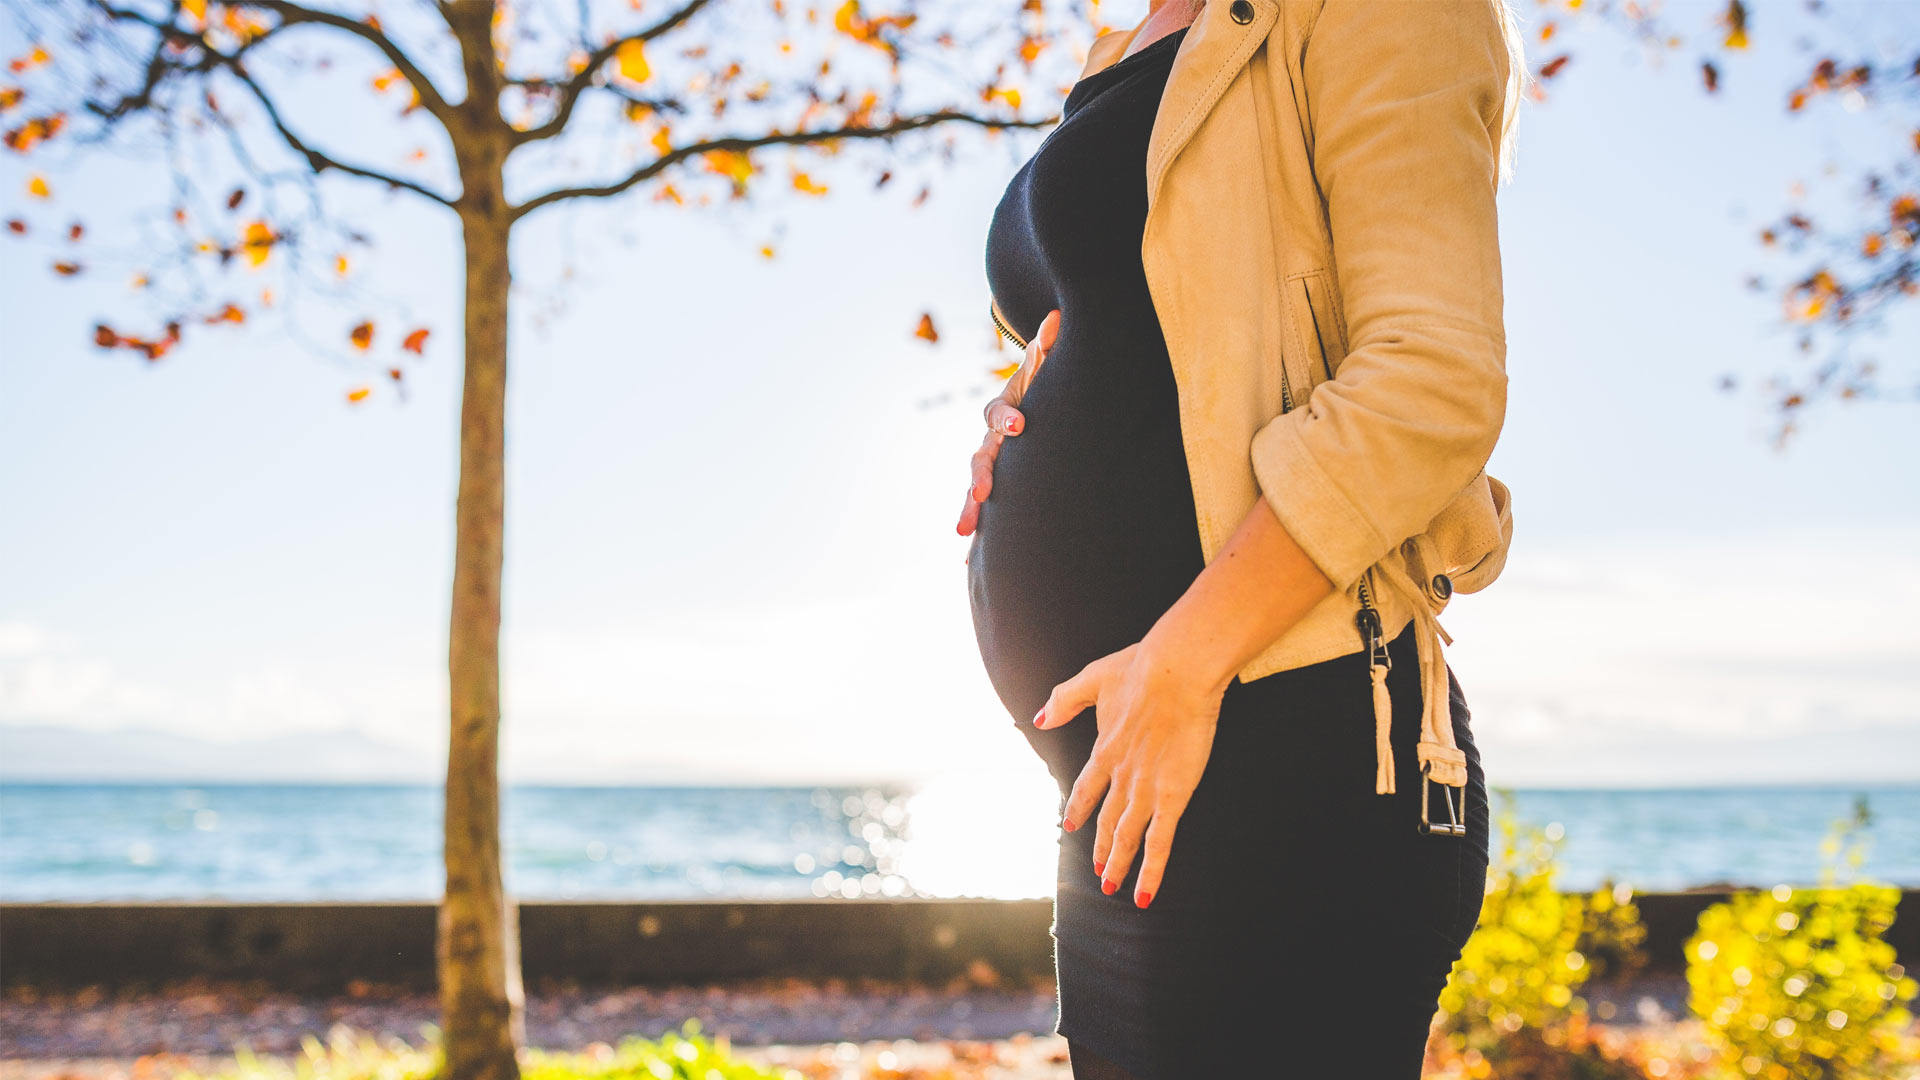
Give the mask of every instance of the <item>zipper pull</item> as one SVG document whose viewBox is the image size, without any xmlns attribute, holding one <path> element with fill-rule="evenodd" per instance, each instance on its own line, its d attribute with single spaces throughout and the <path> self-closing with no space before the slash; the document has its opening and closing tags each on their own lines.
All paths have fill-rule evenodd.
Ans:
<svg viewBox="0 0 1920 1080">
<path fill-rule="evenodd" d="M 1361 606 L 1354 619 L 1361 634 L 1367 652 L 1375 724 L 1376 746 L 1376 794 L 1392 794 L 1396 789 L 1391 742 L 1392 704 L 1386 681 L 1392 665 L 1391 656 L 1386 647 L 1381 616 L 1371 603 L 1364 575 L 1361 580 Z"/>
</svg>

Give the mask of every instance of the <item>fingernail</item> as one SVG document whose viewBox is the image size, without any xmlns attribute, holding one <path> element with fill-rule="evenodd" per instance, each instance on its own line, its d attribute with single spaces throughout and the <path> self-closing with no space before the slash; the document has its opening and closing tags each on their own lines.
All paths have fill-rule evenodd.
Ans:
<svg viewBox="0 0 1920 1080">
<path fill-rule="evenodd" d="M 1017 434 L 1021 428 L 1021 422 L 1016 418 L 1009 418 L 1005 423 L 1008 434 Z"/>
<path fill-rule="evenodd" d="M 1143 891 L 1136 894 L 1136 904 L 1141 909 L 1146 909 L 1149 905 L 1152 899 L 1153 893 Z"/>
<path fill-rule="evenodd" d="M 1077 823 L 1069 819 L 1065 819 L 1063 822 L 1063 827 L 1065 831 L 1070 832 L 1075 831 L 1078 827 Z"/>
<path fill-rule="evenodd" d="M 1093 865 L 1097 875 L 1103 875 L 1104 873 L 1105 864 L 1104 860 L 1096 860 Z"/>
<path fill-rule="evenodd" d="M 1118 883 L 1111 881 L 1102 881 L 1102 890 L 1104 894 L 1111 895 L 1118 889 Z"/>
<path fill-rule="evenodd" d="M 975 502 L 979 502 L 984 501 L 978 484 L 969 487 L 969 496 Z"/>
<path fill-rule="evenodd" d="M 1046 712 L 1044 706 L 1036 715 L 1033 721 L 1035 727 L 1044 727 Z"/>
</svg>

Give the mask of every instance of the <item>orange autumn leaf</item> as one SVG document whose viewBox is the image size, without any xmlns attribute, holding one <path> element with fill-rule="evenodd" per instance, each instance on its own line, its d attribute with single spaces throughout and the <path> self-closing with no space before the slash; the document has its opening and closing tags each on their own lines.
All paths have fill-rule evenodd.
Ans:
<svg viewBox="0 0 1920 1080">
<path fill-rule="evenodd" d="M 374 333 L 374 324 L 370 321 L 363 321 L 352 328 L 350 332 L 350 341 L 357 348 L 363 351 L 370 348 Z"/>
<path fill-rule="evenodd" d="M 423 354 L 424 345 L 430 333 L 427 328 L 420 328 L 409 333 L 402 343 L 402 349 L 417 355 Z"/>
<path fill-rule="evenodd" d="M 19 87 L 5 87 L 0 89 L 0 111 L 7 111 L 17 106 L 24 97 L 24 90 Z"/>
<path fill-rule="evenodd" d="M 65 113 L 56 113 L 43 117 L 31 118 L 21 125 L 6 132 L 4 136 L 5 145 L 17 153 L 26 153 L 39 143 L 51 139 L 65 127 Z"/>
<path fill-rule="evenodd" d="M 1749 45 L 1746 8 L 1742 0 L 1729 0 L 1727 8 L 1718 18 L 1719 23 L 1727 29 L 1727 35 L 1723 43 L 1727 49 L 1745 49 Z"/>
<path fill-rule="evenodd" d="M 732 181 L 735 195 L 741 195 L 745 193 L 747 182 L 754 170 L 749 157 L 745 152 L 729 150 L 714 150 L 704 154 L 703 159 L 708 170 L 727 177 Z"/>
<path fill-rule="evenodd" d="M 619 45 L 614 54 L 618 72 L 622 78 L 635 83 L 643 83 L 650 77 L 650 66 L 645 55 L 645 44 L 638 39 L 630 39 Z"/>
<path fill-rule="evenodd" d="M 206 0 L 182 0 L 181 7 L 192 19 L 195 25 L 204 25 L 206 14 Z"/>
<path fill-rule="evenodd" d="M 357 404 L 362 402 L 370 396 L 371 392 L 371 387 L 363 386 L 352 390 L 347 395 L 347 399 L 350 403 Z"/>
<path fill-rule="evenodd" d="M 74 262 L 60 261 L 53 264 L 54 271 L 61 276 L 74 276 L 80 274 L 83 268 L 80 264 Z"/>
<path fill-rule="evenodd" d="M 384 92 L 397 84 L 404 84 L 406 81 L 398 69 L 390 69 L 374 77 L 372 85 L 376 91 Z"/>
<path fill-rule="evenodd" d="M 266 262 L 273 246 L 278 237 L 264 221 L 255 221 L 248 224 L 243 232 L 242 249 L 248 259 L 250 266 L 257 268 Z"/>
<path fill-rule="evenodd" d="M 1003 381 L 1009 379 L 1019 370 L 1020 365 L 1017 361 L 1001 367 L 992 369 L 990 373 L 995 379 Z"/>
<path fill-rule="evenodd" d="M 347 256 L 343 255 L 337 255 L 335 261 L 335 270 L 337 275 L 343 277 L 347 276 L 350 271 L 350 262 Z"/>
<path fill-rule="evenodd" d="M 232 304 L 227 304 L 218 312 L 210 316 L 205 320 L 210 324 L 226 322 L 241 324 L 245 322 L 245 312 L 237 306 Z"/>
<path fill-rule="evenodd" d="M 43 47 L 36 46 L 28 53 L 9 62 L 9 68 L 13 73 L 18 74 L 44 65 L 49 62 L 50 56 Z"/>
<path fill-rule="evenodd" d="M 664 155 L 672 151 L 668 126 L 662 125 L 653 135 L 650 140 L 650 144 L 659 154 Z"/>
<path fill-rule="evenodd" d="M 804 172 L 794 172 L 793 177 L 793 185 L 797 191 L 810 195 L 824 195 L 828 193 L 828 188 L 815 182 Z"/>
<path fill-rule="evenodd" d="M 27 186 L 27 193 L 32 197 L 42 199 L 50 199 L 52 194 L 50 187 L 44 177 L 36 174 L 30 177 Z"/>
<path fill-rule="evenodd" d="M 769 260 L 774 258 L 776 254 L 776 250 L 771 244 L 761 246 L 758 253 L 764 258 Z"/>
<path fill-rule="evenodd" d="M 931 343 L 937 343 L 939 339 L 939 334 L 935 326 L 933 318 L 930 313 L 923 313 L 919 320 L 914 335 Z"/>
</svg>

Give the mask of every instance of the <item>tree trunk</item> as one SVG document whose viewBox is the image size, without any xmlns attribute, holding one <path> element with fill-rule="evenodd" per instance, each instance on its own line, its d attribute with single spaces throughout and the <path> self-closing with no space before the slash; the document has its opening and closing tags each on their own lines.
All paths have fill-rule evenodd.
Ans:
<svg viewBox="0 0 1920 1080">
<path fill-rule="evenodd" d="M 517 1049 L 524 1039 L 523 995 L 518 950 L 517 911 L 504 894 L 501 857 L 498 749 L 501 717 L 499 663 L 504 511 L 504 428 L 509 292 L 509 230 L 496 161 L 491 169 L 468 170 L 461 212 L 465 237 L 465 360 L 449 659 L 451 724 L 445 793 L 444 846 L 446 881 L 439 917 L 437 954 L 446 1080 L 518 1080 Z"/>
</svg>

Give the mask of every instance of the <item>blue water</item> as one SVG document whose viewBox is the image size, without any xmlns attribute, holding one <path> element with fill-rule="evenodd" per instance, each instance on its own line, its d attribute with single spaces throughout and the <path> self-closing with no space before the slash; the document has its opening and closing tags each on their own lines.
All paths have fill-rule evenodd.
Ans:
<svg viewBox="0 0 1920 1080">
<path fill-rule="evenodd" d="M 519 899 L 951 895 L 1046 896 L 1052 879 L 1050 792 L 1041 794 L 1011 827 L 1008 815 L 973 822 L 980 800 L 923 798 L 908 788 L 607 788 L 519 786 L 502 796 L 508 887 Z M 439 790 L 427 785 L 9 784 L 0 787 L 0 898 L 11 900 L 210 899 L 256 900 L 429 899 L 441 890 Z M 1520 791 L 1512 796 L 1518 816 L 1563 833 L 1561 884 L 1579 889 L 1614 879 L 1650 891 L 1724 882 L 1759 886 L 1815 882 L 1820 875 L 1822 837 L 1863 796 L 1873 812 L 1868 876 L 1920 887 L 1920 786 L 1692 789 L 1688 790 Z"/>
</svg>

